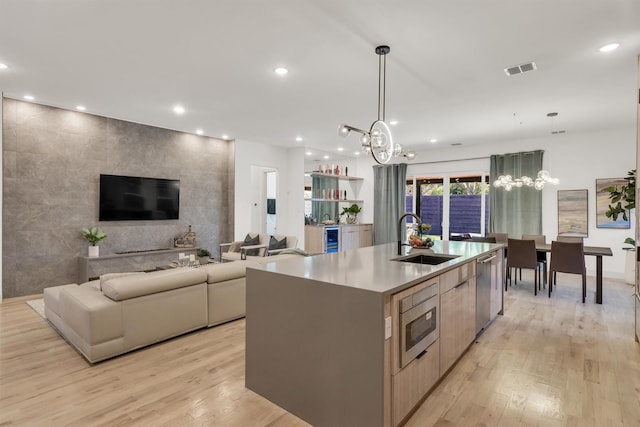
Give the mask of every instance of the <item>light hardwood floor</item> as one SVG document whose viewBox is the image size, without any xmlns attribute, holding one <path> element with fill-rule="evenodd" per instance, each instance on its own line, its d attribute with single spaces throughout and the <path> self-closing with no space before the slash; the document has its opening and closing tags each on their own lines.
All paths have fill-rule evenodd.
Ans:
<svg viewBox="0 0 640 427">
<path fill-rule="evenodd" d="M 634 341 L 633 324 L 632 288 L 620 282 L 605 279 L 604 306 L 594 305 L 591 293 L 586 304 L 579 302 L 581 293 L 578 282 L 569 275 L 560 275 L 560 284 L 550 300 L 544 293 L 534 298 L 530 281 L 509 290 L 506 296 L 506 310 L 477 341 L 420 407 L 406 424 L 411 427 L 442 426 L 640 426 L 640 346 Z M 307 424 L 244 387 L 244 320 L 200 331 L 91 366 L 67 344 L 20 298 L 0 304 L 0 425 L 65 426 L 303 426 Z M 589 278 L 589 288 L 593 289 L 593 278 Z"/>
</svg>

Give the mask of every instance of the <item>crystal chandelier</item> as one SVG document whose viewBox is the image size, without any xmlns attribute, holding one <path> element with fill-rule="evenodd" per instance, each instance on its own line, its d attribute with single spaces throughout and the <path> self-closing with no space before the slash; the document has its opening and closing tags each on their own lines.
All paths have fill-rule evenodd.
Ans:
<svg viewBox="0 0 640 427">
<path fill-rule="evenodd" d="M 507 191 L 511 191 L 512 188 L 520 188 L 524 186 L 529 187 L 533 187 L 537 190 L 542 190 L 546 184 L 556 185 L 559 184 L 559 179 L 551 177 L 550 173 L 544 169 L 538 172 L 536 179 L 534 179 L 527 176 L 523 176 L 515 179 L 510 175 L 502 175 L 497 178 L 493 185 L 498 188 L 503 188 Z"/>
<path fill-rule="evenodd" d="M 390 51 L 390 47 L 385 45 L 375 47 L 375 51 L 379 58 L 379 76 L 378 99 L 378 118 L 373 123 L 368 131 L 344 124 L 340 125 L 338 129 L 338 134 L 343 137 L 348 136 L 353 130 L 361 135 L 360 142 L 364 150 L 372 155 L 375 161 L 379 164 L 385 164 L 389 162 L 392 157 L 405 157 L 410 160 L 415 158 L 415 152 L 405 152 L 403 148 L 400 144 L 394 143 L 390 129 L 385 121 L 385 97 L 386 63 L 386 56 Z"/>
</svg>

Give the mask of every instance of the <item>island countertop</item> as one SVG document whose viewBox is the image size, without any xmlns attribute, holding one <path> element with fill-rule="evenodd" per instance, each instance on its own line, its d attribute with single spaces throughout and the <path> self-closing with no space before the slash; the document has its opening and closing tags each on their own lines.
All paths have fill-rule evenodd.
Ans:
<svg viewBox="0 0 640 427">
<path fill-rule="evenodd" d="M 397 255 L 397 243 L 392 243 L 362 248 L 355 250 L 315 256 L 294 258 L 264 265 L 260 268 L 270 272 L 369 291 L 387 295 L 393 294 L 479 257 L 504 245 L 500 244 L 477 242 L 449 241 L 435 241 L 431 250 L 413 249 L 408 246 L 403 246 L 401 255 Z M 392 259 L 415 253 L 442 255 L 456 255 L 456 258 L 437 265 L 428 265 L 396 261 Z"/>
</svg>

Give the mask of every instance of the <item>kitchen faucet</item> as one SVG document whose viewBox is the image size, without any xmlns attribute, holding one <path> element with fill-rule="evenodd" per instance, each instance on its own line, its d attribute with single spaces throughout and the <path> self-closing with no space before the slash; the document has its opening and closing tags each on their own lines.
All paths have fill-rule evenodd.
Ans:
<svg viewBox="0 0 640 427">
<path fill-rule="evenodd" d="M 398 223 L 398 251 L 397 249 L 398 255 L 402 255 L 402 246 L 407 246 L 408 244 L 402 242 L 401 239 L 402 222 L 407 216 L 411 216 L 415 218 L 417 221 L 418 225 L 418 229 L 421 233 L 422 223 L 420 217 L 413 213 L 409 212 L 407 212 L 400 217 Z"/>
</svg>

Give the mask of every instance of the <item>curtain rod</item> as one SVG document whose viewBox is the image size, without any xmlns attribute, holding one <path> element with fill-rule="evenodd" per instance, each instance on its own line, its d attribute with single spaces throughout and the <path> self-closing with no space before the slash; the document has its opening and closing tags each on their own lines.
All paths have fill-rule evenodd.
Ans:
<svg viewBox="0 0 640 427">
<path fill-rule="evenodd" d="M 408 164 L 409 166 L 414 165 L 431 164 L 444 163 L 455 162 L 464 161 L 475 160 L 488 159 L 491 157 L 489 156 L 486 156 L 482 157 L 476 157 L 460 159 L 448 160 L 443 160 L 424 162 L 412 162 Z"/>
</svg>

